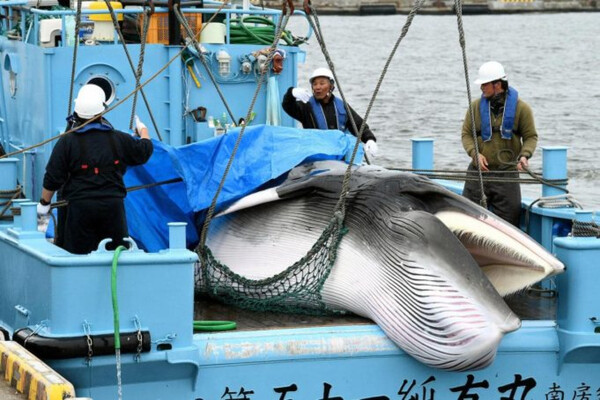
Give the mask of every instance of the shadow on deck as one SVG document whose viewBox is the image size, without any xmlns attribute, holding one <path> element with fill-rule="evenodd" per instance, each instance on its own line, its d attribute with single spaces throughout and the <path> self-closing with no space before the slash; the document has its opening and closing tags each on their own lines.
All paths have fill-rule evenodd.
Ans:
<svg viewBox="0 0 600 400">
<path fill-rule="evenodd" d="M 368 319 L 351 314 L 346 315 L 312 316 L 300 314 L 290 314 L 274 312 L 261 312 L 245 310 L 220 303 L 207 297 L 197 297 L 195 301 L 194 320 L 221 320 L 236 321 L 238 330 L 247 331 L 251 330 L 284 329 L 345 325 L 372 324 L 373 322 Z M 533 288 L 522 292 L 514 294 L 505 299 L 510 308 L 523 320 L 552 320 L 556 318 L 556 307 L 557 299 L 552 293 L 538 288 Z"/>
</svg>

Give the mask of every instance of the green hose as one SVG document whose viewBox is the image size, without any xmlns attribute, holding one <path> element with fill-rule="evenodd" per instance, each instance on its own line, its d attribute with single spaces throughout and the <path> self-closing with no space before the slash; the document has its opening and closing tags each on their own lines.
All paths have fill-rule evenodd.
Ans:
<svg viewBox="0 0 600 400">
<path fill-rule="evenodd" d="M 221 331 L 234 330 L 237 326 L 236 322 L 230 321 L 194 321 L 193 324 L 194 331 Z"/>
<path fill-rule="evenodd" d="M 111 283 L 112 303 L 113 307 L 114 323 L 114 338 L 115 350 L 120 350 L 120 337 L 119 314 L 118 308 L 117 289 L 117 262 L 121 251 L 127 248 L 121 245 L 116 248 L 112 262 Z"/>
<path fill-rule="evenodd" d="M 120 328 L 118 304 L 117 291 L 117 262 L 121 252 L 127 248 L 121 245 L 116 248 L 113 258 L 111 276 L 111 289 L 113 310 L 114 322 L 114 336 L 115 350 L 120 350 Z M 196 331 L 224 331 L 236 329 L 237 325 L 234 321 L 193 321 L 193 329 Z"/>
<path fill-rule="evenodd" d="M 257 16 L 244 16 L 246 17 L 230 19 L 230 39 L 232 44 L 263 44 L 268 45 L 272 44 L 275 37 L 275 31 L 276 27 L 273 21 L 269 18 Z M 289 31 L 284 31 L 281 37 L 287 45 L 295 45 L 292 35 Z M 267 25 L 265 26 L 249 26 L 246 24 L 256 24 Z"/>
</svg>

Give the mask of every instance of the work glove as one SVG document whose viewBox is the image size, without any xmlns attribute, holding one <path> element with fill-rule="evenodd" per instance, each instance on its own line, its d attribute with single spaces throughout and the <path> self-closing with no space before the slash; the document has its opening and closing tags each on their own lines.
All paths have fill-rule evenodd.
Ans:
<svg viewBox="0 0 600 400">
<path fill-rule="evenodd" d="M 306 103 L 308 102 L 311 96 L 311 94 L 308 90 L 301 88 L 296 88 L 292 89 L 292 94 L 297 101 L 302 101 L 300 102 Z"/>
<path fill-rule="evenodd" d="M 369 159 L 374 159 L 377 155 L 378 151 L 378 147 L 377 143 L 373 140 L 369 140 L 365 143 L 364 147 L 365 151 L 366 152 Z"/>
<path fill-rule="evenodd" d="M 40 216 L 44 216 L 48 214 L 50 212 L 51 206 L 50 204 L 44 205 L 40 203 L 37 204 L 37 214 Z"/>
<path fill-rule="evenodd" d="M 140 135 L 142 130 L 143 129 L 147 129 L 146 125 L 142 122 L 141 121 L 137 115 L 135 115 L 134 118 L 135 125 L 135 129 L 138 135 Z"/>
</svg>

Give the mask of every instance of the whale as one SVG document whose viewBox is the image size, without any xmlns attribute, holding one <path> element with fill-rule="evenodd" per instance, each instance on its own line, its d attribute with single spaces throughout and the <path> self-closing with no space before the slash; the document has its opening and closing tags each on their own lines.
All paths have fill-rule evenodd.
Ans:
<svg viewBox="0 0 600 400">
<path fill-rule="evenodd" d="M 521 328 L 521 320 L 506 304 L 503 297 L 563 271 L 565 266 L 529 236 L 478 205 L 421 175 L 389 170 L 382 167 L 362 165 L 352 167 L 345 204 L 344 225 L 346 232 L 340 242 L 333 265 L 319 291 L 320 299 L 328 309 L 350 312 L 374 321 L 392 341 L 406 353 L 428 366 L 445 370 L 460 371 L 482 369 L 493 362 L 503 335 Z M 304 257 L 330 222 L 343 185 L 347 164 L 335 161 L 321 161 L 298 166 L 292 170 L 281 184 L 246 196 L 219 213 L 209 226 L 207 245 L 215 259 L 244 279 L 260 282 L 280 273 Z"/>
</svg>

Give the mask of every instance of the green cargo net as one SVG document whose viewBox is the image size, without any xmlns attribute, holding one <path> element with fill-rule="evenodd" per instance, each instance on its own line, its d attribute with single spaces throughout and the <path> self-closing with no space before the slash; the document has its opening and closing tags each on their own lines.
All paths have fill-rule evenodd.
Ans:
<svg viewBox="0 0 600 400">
<path fill-rule="evenodd" d="M 275 311 L 319 315 L 335 313 L 341 313 L 341 311 L 329 309 L 322 301 L 320 292 L 335 262 L 338 247 L 343 236 L 348 231 L 343 225 L 343 213 L 338 211 L 334 215 L 318 240 L 307 253 L 304 257 L 283 271 L 271 277 L 258 280 L 247 279 L 237 274 L 214 258 L 208 246 L 199 246 L 196 250 L 200 258 L 201 266 L 200 282 L 195 286 L 208 295 L 228 304 L 255 311 Z M 258 264 L 256 268 L 262 267 Z"/>
</svg>

